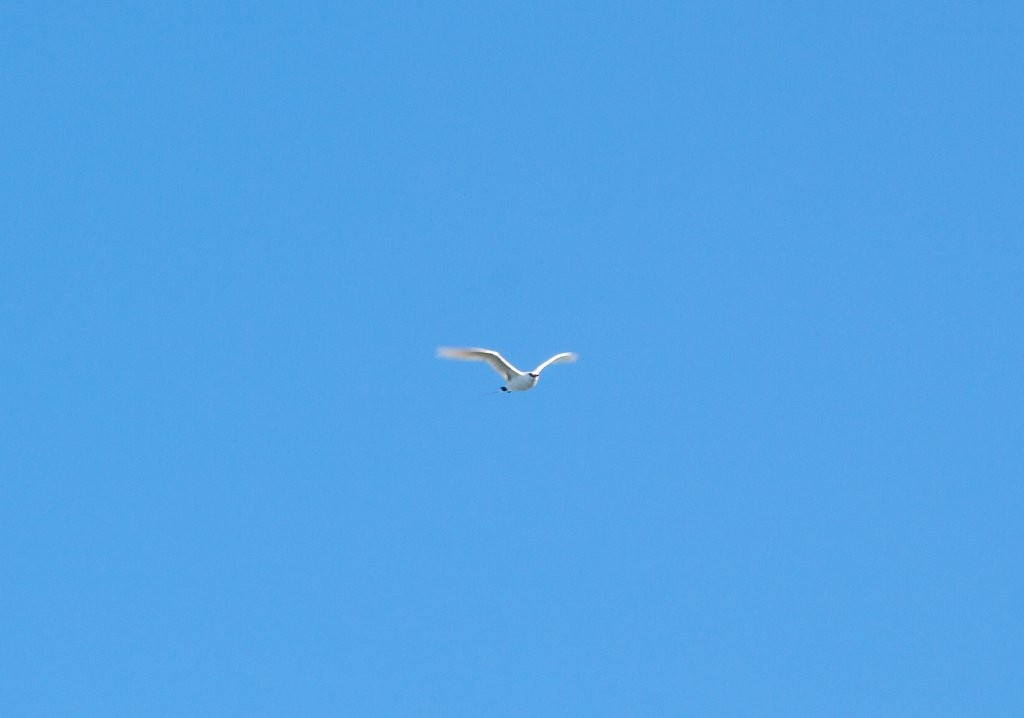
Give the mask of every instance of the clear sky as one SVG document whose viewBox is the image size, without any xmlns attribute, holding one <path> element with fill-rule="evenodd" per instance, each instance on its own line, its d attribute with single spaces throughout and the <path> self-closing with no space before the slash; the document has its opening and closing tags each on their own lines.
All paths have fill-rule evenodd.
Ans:
<svg viewBox="0 0 1024 718">
<path fill-rule="evenodd" d="M 3 716 L 1024 716 L 1024 337 L 1024 4 L 932 1 L 831 3 L 317 3 L 179 2 L 5 3 L 0 13 L 0 709 Z M 533 392 L 489 395 L 502 381 L 485 366 L 436 359 L 438 345 L 495 347 L 524 369 L 566 349 L 581 354 L 578 364 L 550 367 Z"/>
</svg>

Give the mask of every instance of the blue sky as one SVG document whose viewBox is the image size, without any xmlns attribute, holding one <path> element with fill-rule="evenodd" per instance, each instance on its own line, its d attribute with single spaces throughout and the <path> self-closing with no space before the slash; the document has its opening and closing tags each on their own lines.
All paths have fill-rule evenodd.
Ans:
<svg viewBox="0 0 1024 718">
<path fill-rule="evenodd" d="M 1020 715 L 1024 710 L 1023 288 L 1022 5 L 1010 2 L 589 4 L 367 3 L 12 3 L 0 10 L 0 392 L 0 710 L 10 716 L 711 716 Z M 534 392 L 487 396 L 501 381 L 484 366 L 436 360 L 437 345 L 492 346 L 526 368 L 557 351 L 578 351 L 579 363 L 549 368 Z"/>
</svg>

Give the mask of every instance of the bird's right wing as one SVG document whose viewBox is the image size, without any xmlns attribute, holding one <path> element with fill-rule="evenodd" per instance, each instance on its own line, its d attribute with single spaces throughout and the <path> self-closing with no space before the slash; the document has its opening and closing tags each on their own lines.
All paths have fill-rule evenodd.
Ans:
<svg viewBox="0 0 1024 718">
<path fill-rule="evenodd" d="M 497 372 L 507 380 L 522 373 L 501 356 L 497 351 L 475 348 L 455 348 L 443 347 L 438 349 L 437 353 L 439 357 L 464 360 L 483 361 L 487 363 Z"/>
<path fill-rule="evenodd" d="M 570 352 L 563 352 L 553 356 L 538 366 L 533 372 L 535 374 L 539 374 L 547 366 L 554 363 L 575 362 L 579 358 L 577 354 Z"/>
</svg>

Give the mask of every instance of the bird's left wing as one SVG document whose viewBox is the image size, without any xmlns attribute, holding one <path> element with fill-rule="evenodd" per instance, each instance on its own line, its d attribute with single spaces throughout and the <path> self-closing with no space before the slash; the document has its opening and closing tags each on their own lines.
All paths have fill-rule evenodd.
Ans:
<svg viewBox="0 0 1024 718">
<path fill-rule="evenodd" d="M 458 348 L 442 347 L 437 350 L 438 356 L 448 358 L 466 360 L 483 361 L 487 363 L 497 372 L 507 380 L 522 373 L 497 352 L 492 350 L 475 348 Z"/>
<path fill-rule="evenodd" d="M 537 367 L 532 373 L 535 374 L 539 374 L 546 367 L 551 364 L 558 363 L 562 363 L 575 362 L 579 358 L 577 354 L 570 352 L 563 352 L 551 357 Z"/>
</svg>

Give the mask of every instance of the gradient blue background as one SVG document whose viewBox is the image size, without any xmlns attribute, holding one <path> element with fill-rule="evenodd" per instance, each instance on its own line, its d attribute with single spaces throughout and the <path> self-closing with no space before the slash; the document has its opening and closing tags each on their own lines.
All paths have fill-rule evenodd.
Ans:
<svg viewBox="0 0 1024 718">
<path fill-rule="evenodd" d="M 725 3 L 105 3 L 7 3 L 0 15 L 0 713 L 9 716 L 1024 716 L 1024 418 L 1024 84 L 1024 7 L 1019 2 Z M 485 397 L 501 383 L 486 367 L 435 359 L 437 345 L 493 346 L 526 369 L 557 351 L 579 351 L 580 363 L 549 368 L 535 392 Z"/>
</svg>

